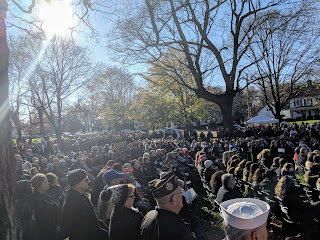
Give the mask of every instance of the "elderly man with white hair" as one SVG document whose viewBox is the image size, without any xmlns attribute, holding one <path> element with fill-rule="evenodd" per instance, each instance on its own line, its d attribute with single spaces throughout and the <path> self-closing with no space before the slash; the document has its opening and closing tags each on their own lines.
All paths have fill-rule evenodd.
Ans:
<svg viewBox="0 0 320 240">
<path fill-rule="evenodd" d="M 224 226 L 226 238 L 228 240 L 267 240 L 268 236 L 268 232 L 266 227 L 267 223 L 268 215 L 270 210 L 270 206 L 265 202 L 257 199 L 249 198 L 237 198 L 235 199 L 229 200 L 221 203 L 220 206 L 221 210 L 221 214 L 224 219 Z"/>
</svg>

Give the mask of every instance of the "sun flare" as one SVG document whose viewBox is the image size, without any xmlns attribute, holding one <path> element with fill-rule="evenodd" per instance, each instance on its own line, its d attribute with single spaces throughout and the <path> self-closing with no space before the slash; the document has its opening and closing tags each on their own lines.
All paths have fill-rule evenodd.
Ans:
<svg viewBox="0 0 320 240">
<path fill-rule="evenodd" d="M 43 29 L 49 37 L 55 36 L 53 35 L 65 36 L 71 33 L 71 29 L 75 26 L 76 22 L 71 5 L 70 6 L 70 1 L 57 1 L 50 4 L 50 5 L 45 3 L 41 5 L 38 11 L 38 16 L 43 23 L 42 26 Z"/>
</svg>

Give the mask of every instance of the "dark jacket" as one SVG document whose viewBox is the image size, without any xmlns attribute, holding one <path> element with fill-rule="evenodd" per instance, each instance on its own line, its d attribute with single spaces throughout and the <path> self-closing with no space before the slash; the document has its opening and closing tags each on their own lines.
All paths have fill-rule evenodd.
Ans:
<svg viewBox="0 0 320 240">
<path fill-rule="evenodd" d="M 230 187 L 225 188 L 223 185 L 219 190 L 217 194 L 216 202 L 217 201 L 220 205 L 220 203 L 228 200 L 237 198 L 241 198 L 242 196 L 239 192 L 234 189 L 228 188 Z"/>
<path fill-rule="evenodd" d="M 104 173 L 105 173 L 104 169 L 100 171 L 93 183 L 91 198 L 91 201 L 94 206 L 97 206 L 99 197 L 101 192 L 103 189 L 105 185 L 105 184 L 102 177 L 103 177 Z"/>
<path fill-rule="evenodd" d="M 269 197 L 267 198 L 272 199 L 274 197 L 275 193 L 275 188 L 277 184 L 277 180 L 272 181 L 268 179 L 264 179 L 260 182 L 259 186 L 260 184 L 261 189 L 265 192 L 269 194 Z"/>
<path fill-rule="evenodd" d="M 117 205 L 112 213 L 110 224 L 109 227 L 110 240 L 122 240 L 120 239 L 129 240 L 136 240 L 140 239 L 140 229 L 141 223 L 143 219 L 143 215 L 137 210 L 133 209 L 130 209 L 126 207 L 117 207 Z"/>
<path fill-rule="evenodd" d="M 38 239 L 54 240 L 58 239 L 57 227 L 61 225 L 61 208 L 58 202 L 55 201 L 45 194 L 35 191 L 33 195 L 33 205 L 35 214 Z"/>
<path fill-rule="evenodd" d="M 69 237 L 69 240 L 86 240 L 91 239 L 100 240 L 104 240 L 108 239 L 108 233 L 106 225 L 101 221 L 100 221 L 95 212 L 92 204 L 85 194 L 80 194 L 77 190 L 70 189 L 67 194 L 64 204 L 63 208 L 62 227 L 65 238 Z"/>
<path fill-rule="evenodd" d="M 31 186 L 29 181 L 25 180 L 16 183 L 16 197 L 15 206 L 22 231 L 22 235 L 24 240 L 34 240 L 35 238 L 35 218 L 34 211 L 32 205 L 32 191 Z"/>
<path fill-rule="evenodd" d="M 61 186 L 55 185 L 57 186 L 50 186 L 50 187 L 46 193 L 48 195 L 56 201 L 59 202 L 59 203 L 62 208 L 65 198 L 65 193 Z"/>
<path fill-rule="evenodd" d="M 218 170 L 215 169 L 205 168 L 202 173 L 202 174 L 205 179 L 207 183 L 210 183 L 211 178 L 213 174 Z"/>
<path fill-rule="evenodd" d="M 294 186 L 292 186 L 288 191 L 282 201 L 282 203 L 288 210 L 288 216 L 291 220 L 298 221 L 302 223 L 308 223 L 312 222 L 313 219 L 320 219 L 320 205 L 313 205 L 309 202 L 304 202 L 300 197 L 298 189 Z"/>
<path fill-rule="evenodd" d="M 136 178 L 136 181 L 140 184 L 145 187 L 149 184 L 148 183 L 144 176 L 143 177 L 143 173 L 138 169 L 134 168 L 133 169 L 132 175 Z"/>
<path fill-rule="evenodd" d="M 197 240 L 192 231 L 191 232 L 188 228 L 183 221 L 181 217 L 177 214 L 173 212 L 166 210 L 157 208 L 156 210 L 153 210 L 147 213 L 142 222 L 141 226 L 141 230 L 142 240 L 172 240 Z"/>
</svg>

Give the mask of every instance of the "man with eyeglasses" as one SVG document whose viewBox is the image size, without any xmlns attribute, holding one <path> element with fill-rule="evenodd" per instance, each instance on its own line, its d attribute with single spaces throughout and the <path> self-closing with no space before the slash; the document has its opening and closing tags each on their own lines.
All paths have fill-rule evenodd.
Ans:
<svg viewBox="0 0 320 240">
<path fill-rule="evenodd" d="M 162 240 L 173 239 L 177 240 L 181 239 L 186 240 L 196 240 L 196 238 L 192 231 L 189 229 L 178 214 L 183 206 L 182 195 L 182 190 L 179 186 L 177 177 L 171 172 L 158 179 L 156 179 L 150 182 L 149 185 L 151 191 L 157 202 L 157 208 L 147 213 L 142 222 L 141 226 L 141 230 L 142 240 Z"/>
<path fill-rule="evenodd" d="M 109 239 L 108 234 L 108 227 L 99 219 L 94 210 L 94 208 L 91 202 L 88 198 L 85 193 L 88 190 L 90 181 L 86 172 L 82 169 L 76 169 L 69 172 L 67 176 L 70 188 L 68 192 L 63 206 L 62 221 L 62 227 L 64 235 L 63 237 L 65 238 L 69 237 L 69 240 L 89 240 L 87 239 L 104 240 Z"/>
</svg>

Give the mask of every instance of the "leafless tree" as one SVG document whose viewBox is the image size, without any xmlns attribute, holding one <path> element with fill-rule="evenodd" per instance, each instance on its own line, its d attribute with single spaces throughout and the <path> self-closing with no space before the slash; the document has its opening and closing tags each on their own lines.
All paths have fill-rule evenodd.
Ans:
<svg viewBox="0 0 320 240">
<path fill-rule="evenodd" d="M 38 62 L 35 73 L 33 78 L 30 78 L 31 96 L 31 101 L 40 109 L 39 113 L 43 112 L 50 122 L 57 136 L 58 140 L 60 140 L 62 136 L 62 119 L 65 103 L 75 91 L 84 86 L 91 76 L 92 72 L 92 68 L 89 59 L 87 50 L 81 47 L 75 45 L 71 39 L 57 39 L 53 42 L 50 42 L 48 47 L 43 56 Z"/>
<path fill-rule="evenodd" d="M 281 7 L 285 0 L 266 1 L 258 0 L 241 1 L 231 0 L 212 1 L 204 0 L 180 0 L 156 1 L 144 0 L 145 5 L 140 7 L 140 11 L 133 9 L 122 17 L 114 32 L 113 36 L 121 41 L 115 41 L 113 47 L 118 53 L 122 53 L 126 60 L 131 60 L 156 64 L 160 66 L 165 66 L 165 71 L 177 75 L 178 71 L 173 66 L 162 60 L 161 55 L 169 50 L 181 51 L 185 56 L 186 61 L 182 62 L 189 69 L 193 76 L 195 85 L 191 86 L 184 81 L 183 77 L 177 78 L 177 82 L 195 92 L 198 96 L 210 101 L 214 102 L 220 106 L 225 127 L 233 128 L 232 106 L 235 95 L 246 87 L 246 82 L 244 78 L 244 73 L 250 74 L 250 69 L 257 60 L 249 61 L 246 56 L 254 36 L 256 27 L 263 23 L 264 19 L 259 16 L 265 11 Z M 209 91 L 209 87 L 216 86 L 223 83 L 224 91 L 218 94 Z M 175 58 L 174 53 L 170 58 Z M 138 2 L 135 6 L 140 6 Z"/>
<path fill-rule="evenodd" d="M 253 59 L 260 59 L 260 61 L 256 61 L 256 77 L 258 80 L 256 83 L 259 87 L 263 95 L 264 102 L 268 106 L 275 118 L 281 120 L 281 110 L 289 103 L 296 88 L 301 82 L 309 79 L 315 72 L 316 63 L 320 60 L 319 54 L 320 34 L 318 27 L 314 25 L 315 20 L 314 16 L 318 9 L 312 9 L 306 6 L 288 10 L 291 13 L 284 16 L 278 11 L 268 13 L 268 19 L 256 29 L 256 33 L 254 41 L 250 48 L 250 54 Z"/>
<path fill-rule="evenodd" d="M 126 70 L 118 67 L 111 67 L 101 66 L 102 70 L 102 73 L 95 77 L 92 81 L 88 83 L 88 88 L 90 92 L 92 97 L 91 101 L 95 103 L 99 108 L 98 112 L 104 116 L 108 120 L 116 124 L 123 119 L 128 119 L 129 109 L 133 102 L 134 97 L 137 93 L 137 87 L 134 81 L 133 75 Z"/>
<path fill-rule="evenodd" d="M 26 46 L 29 46 L 32 40 L 28 37 L 19 36 L 15 38 L 11 37 L 9 40 L 10 58 L 9 65 L 9 69 L 10 89 L 9 96 L 11 111 L 11 118 L 14 123 L 15 124 L 18 136 L 18 139 L 21 139 L 22 133 L 20 123 L 20 115 L 21 105 L 23 105 L 23 99 L 28 91 L 28 69 L 32 60 L 32 58 Z"/>
</svg>

